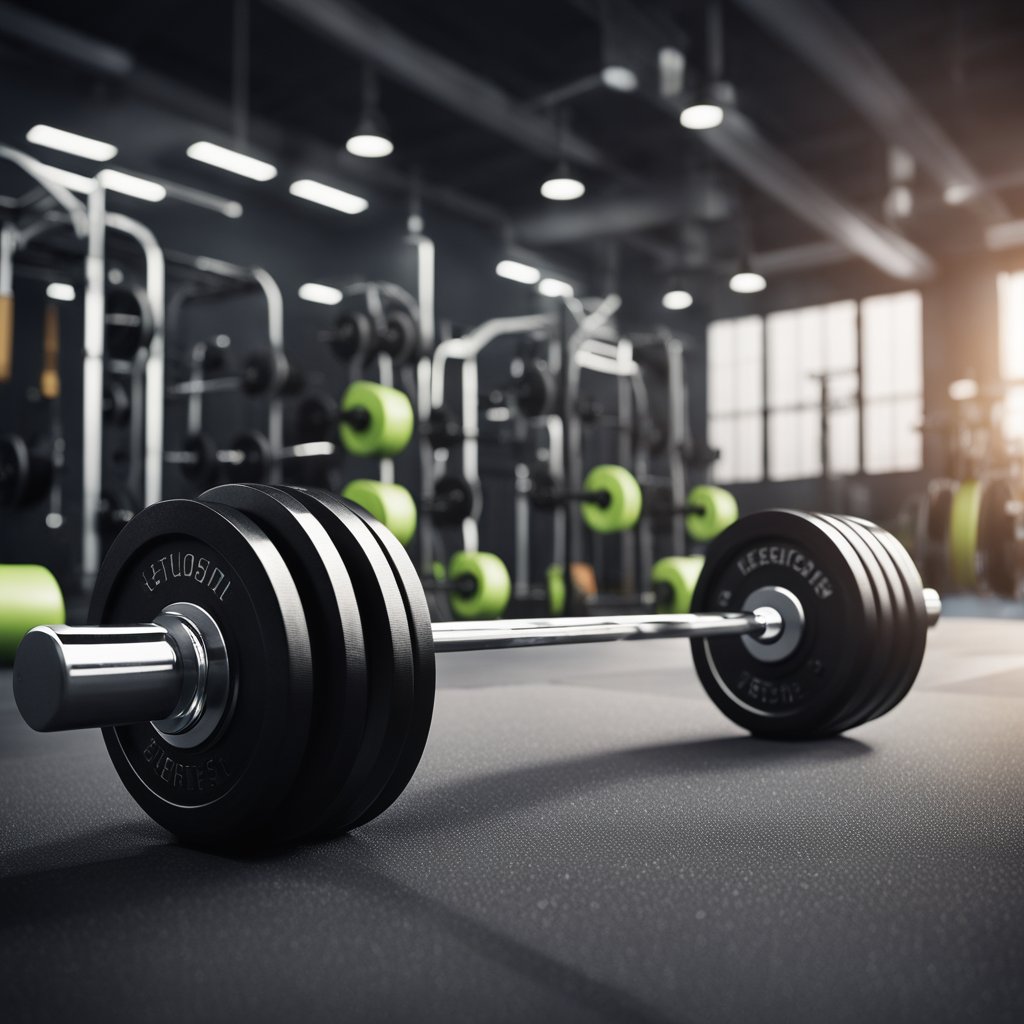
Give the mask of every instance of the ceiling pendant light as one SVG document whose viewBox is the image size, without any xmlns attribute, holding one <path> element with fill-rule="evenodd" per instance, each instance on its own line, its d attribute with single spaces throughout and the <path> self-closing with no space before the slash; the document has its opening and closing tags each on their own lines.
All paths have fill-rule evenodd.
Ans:
<svg viewBox="0 0 1024 1024">
<path fill-rule="evenodd" d="M 233 146 L 229 147 L 207 140 L 199 140 L 187 147 L 186 154 L 189 158 L 255 181 L 264 182 L 274 179 L 279 174 L 275 165 L 252 156 L 249 150 L 249 74 L 250 43 L 249 22 L 250 12 L 248 0 L 235 0 L 232 36 L 232 92 Z"/>
<path fill-rule="evenodd" d="M 692 307 L 694 300 L 693 295 L 687 290 L 680 287 L 671 287 L 666 291 L 662 297 L 662 306 L 666 309 L 672 311 L 680 311 Z"/>
<path fill-rule="evenodd" d="M 729 287 L 732 292 L 739 294 L 752 294 L 761 292 L 768 286 L 764 276 L 750 267 L 750 255 L 753 250 L 752 225 L 742 209 L 737 209 L 735 222 L 737 261 L 736 269 L 729 279 Z"/>
<path fill-rule="evenodd" d="M 379 109 L 379 89 L 376 76 L 368 64 L 363 70 L 363 87 L 362 110 L 356 128 L 345 144 L 346 151 L 355 156 L 368 159 L 377 159 L 389 156 L 394 150 L 394 145 L 387 133 L 385 125 Z"/>
<path fill-rule="evenodd" d="M 561 111 L 556 126 L 556 142 L 558 157 L 554 171 L 540 186 L 540 193 L 544 198 L 554 201 L 572 201 L 580 198 L 587 192 L 584 183 L 573 175 L 564 156 L 564 137 L 566 129 L 567 116 L 566 111 Z"/>
<path fill-rule="evenodd" d="M 707 84 L 696 92 L 691 102 L 684 107 L 680 114 L 680 124 L 687 129 L 701 131 L 715 128 L 723 123 L 727 109 L 735 104 L 735 89 L 723 79 L 724 62 L 723 17 L 721 0 L 717 0 L 708 7 L 706 23 L 706 52 Z"/>
<path fill-rule="evenodd" d="M 562 159 L 556 166 L 552 175 L 541 184 L 540 189 L 541 194 L 544 198 L 555 201 L 570 201 L 575 200 L 583 196 L 586 190 L 584 183 L 572 175 L 566 162 Z"/>
<path fill-rule="evenodd" d="M 763 291 L 768 286 L 765 277 L 758 272 L 747 270 L 739 270 L 730 277 L 729 286 L 734 293 L 743 294 L 751 294 Z"/>
</svg>

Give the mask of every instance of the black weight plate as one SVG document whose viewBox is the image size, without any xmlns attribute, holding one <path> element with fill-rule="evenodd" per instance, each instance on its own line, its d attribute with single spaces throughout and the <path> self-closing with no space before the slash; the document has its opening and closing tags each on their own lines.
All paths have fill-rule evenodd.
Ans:
<svg viewBox="0 0 1024 1024">
<path fill-rule="evenodd" d="M 406 311 L 399 309 L 392 309 L 387 312 L 383 331 L 379 341 L 380 351 L 390 355 L 395 362 L 399 364 L 410 362 L 416 358 L 420 349 L 418 326 L 412 316 Z"/>
<path fill-rule="evenodd" d="M 841 516 L 820 514 L 820 518 L 826 520 L 842 533 L 855 549 L 869 576 L 875 595 L 877 618 L 875 630 L 870 643 L 874 656 L 864 676 L 857 696 L 846 711 L 836 722 L 837 731 L 844 731 L 854 728 L 871 718 L 875 709 L 882 703 L 894 685 L 898 685 L 902 678 L 902 666 L 898 648 L 900 617 L 895 604 L 893 571 L 882 562 L 886 556 L 874 540 L 853 523 Z"/>
<path fill-rule="evenodd" d="M 845 516 L 831 517 L 843 521 L 851 528 L 857 530 L 870 547 L 887 578 L 894 615 L 895 628 L 893 652 L 893 668 L 886 680 L 886 685 L 881 688 L 872 706 L 867 708 L 857 724 L 877 718 L 891 701 L 895 693 L 905 693 L 913 681 L 913 676 L 908 680 L 908 674 L 911 670 L 909 638 L 915 627 L 914 614 L 902 574 L 874 526 L 867 521 Z"/>
<path fill-rule="evenodd" d="M 741 518 L 711 543 L 693 599 L 693 611 L 721 612 L 740 611 L 747 596 L 762 586 L 786 587 L 802 605 L 805 621 L 800 641 L 792 654 L 778 662 L 762 662 L 738 638 L 722 637 L 691 640 L 693 659 L 702 683 L 715 704 L 733 721 L 756 734 L 786 738 L 809 738 L 834 733 L 836 719 L 856 696 L 871 658 L 871 640 L 876 623 L 875 601 L 868 575 L 851 544 L 832 525 L 796 511 L 772 510 Z"/>
<path fill-rule="evenodd" d="M 9 507 L 29 505 L 45 497 L 51 486 L 53 471 L 52 457 L 49 443 L 41 441 L 29 445 L 19 433 L 0 436 L 0 506 Z"/>
<path fill-rule="evenodd" d="M 941 585 L 947 580 L 949 573 L 949 534 L 953 498 L 960 485 L 958 481 L 940 478 L 929 483 L 919 509 L 915 540 L 915 553 L 921 574 L 931 585 Z"/>
<path fill-rule="evenodd" d="M 220 474 L 220 465 L 217 458 L 217 444 L 213 437 L 208 434 L 200 432 L 187 436 L 181 450 L 193 459 L 180 464 L 180 470 L 185 479 L 203 488 L 211 486 Z"/>
<path fill-rule="evenodd" d="M 428 423 L 428 435 L 433 448 L 450 448 L 463 439 L 463 433 L 461 425 L 457 417 L 445 406 L 431 411 Z"/>
<path fill-rule="evenodd" d="M 107 291 L 105 305 L 105 352 L 112 358 L 130 360 L 140 348 L 148 346 L 151 341 L 154 327 L 152 312 L 147 294 L 143 288 L 132 285 L 113 288 Z"/>
<path fill-rule="evenodd" d="M 411 728 L 392 776 L 378 798 L 353 826 L 364 824 L 384 811 L 397 799 L 410 781 L 421 758 L 429 733 L 434 703 L 436 675 L 431 617 L 425 593 L 417 571 L 405 549 L 393 534 L 360 506 L 347 502 L 351 510 L 362 519 L 373 532 L 390 563 L 402 592 L 410 629 L 415 667 L 414 711 Z"/>
<path fill-rule="evenodd" d="M 910 614 L 908 627 L 901 640 L 906 666 L 904 678 L 901 686 L 893 689 L 887 699 L 876 712 L 874 717 L 878 717 L 893 709 L 908 693 L 919 673 L 927 643 L 928 619 L 924 599 L 924 587 L 918 570 L 906 549 L 889 533 L 871 522 L 851 517 L 852 521 L 872 533 L 886 551 L 894 564 L 903 587 Z"/>
<path fill-rule="evenodd" d="M 523 369 L 522 375 L 513 382 L 512 390 L 518 410 L 524 415 L 531 417 L 546 415 L 554 409 L 557 401 L 557 385 L 553 374 L 544 363 L 528 362 Z"/>
<path fill-rule="evenodd" d="M 228 484 L 203 493 L 201 500 L 225 504 L 249 516 L 265 531 L 284 558 L 299 590 L 310 635 L 314 684 L 312 722 L 305 756 L 291 791 L 281 807 L 274 828 L 275 836 L 285 841 L 310 837 L 323 831 L 323 821 L 349 779 L 358 756 L 366 726 L 368 684 L 362 622 L 359 616 L 354 587 L 345 563 L 326 530 L 296 497 L 281 489 L 262 485 Z"/>
<path fill-rule="evenodd" d="M 128 390 L 122 381 L 115 379 L 109 379 L 104 382 L 103 390 L 102 407 L 104 420 L 120 428 L 129 422 L 131 410 L 131 402 Z"/>
<path fill-rule="evenodd" d="M 316 392 L 303 398 L 298 407 L 296 418 L 296 431 L 301 442 L 332 439 L 336 434 L 339 416 L 339 401 L 325 392 Z"/>
<path fill-rule="evenodd" d="M 213 617 L 223 634 L 230 665 L 231 700 L 223 723 L 206 741 L 193 748 L 187 747 L 188 733 L 166 738 L 151 723 L 105 728 L 103 733 L 112 761 L 127 789 L 149 815 L 183 840 L 202 845 L 241 846 L 265 839 L 302 765 L 310 729 L 313 689 L 310 640 L 300 595 L 286 563 L 272 541 L 248 516 L 223 506 L 176 498 L 153 505 L 140 512 L 118 535 L 102 565 L 91 602 L 88 621 L 107 625 L 149 622 L 171 603 L 191 602 Z"/>
<path fill-rule="evenodd" d="M 238 436 L 232 443 L 232 448 L 242 454 L 240 463 L 226 467 L 225 474 L 228 479 L 234 482 L 249 482 L 262 483 L 268 481 L 274 461 L 273 453 L 268 438 L 260 431 L 248 431 Z"/>
<path fill-rule="evenodd" d="M 981 575 L 990 591 L 1000 596 L 1012 598 L 1017 595 L 1019 566 L 1017 554 L 1016 527 L 1013 515 L 1008 511 L 1014 501 L 1013 489 L 1006 480 L 992 480 L 985 483 L 981 503 L 978 541 L 981 560 Z"/>
<path fill-rule="evenodd" d="M 346 788 L 329 810 L 322 824 L 325 832 L 342 832 L 356 825 L 379 800 L 400 762 L 414 722 L 416 681 L 413 645 L 401 590 L 390 565 L 373 532 L 349 506 L 330 492 L 300 488 L 285 488 L 286 492 L 296 497 L 326 529 L 345 562 L 353 584 L 362 625 L 369 685 L 366 726 L 363 744 Z"/>
<path fill-rule="evenodd" d="M 464 478 L 448 474 L 435 483 L 434 503 L 431 508 L 431 513 L 434 523 L 440 526 L 458 526 L 473 513 L 473 494 L 471 486 Z"/>
<path fill-rule="evenodd" d="M 372 319 L 365 312 L 353 311 L 340 314 L 336 319 L 333 329 L 324 336 L 335 357 L 341 361 L 346 362 L 364 353 L 368 352 L 375 338 L 375 332 Z"/>
</svg>

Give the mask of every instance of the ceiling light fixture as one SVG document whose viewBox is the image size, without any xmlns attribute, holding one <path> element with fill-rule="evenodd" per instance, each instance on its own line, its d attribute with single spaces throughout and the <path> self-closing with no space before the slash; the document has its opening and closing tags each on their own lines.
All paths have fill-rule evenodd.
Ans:
<svg viewBox="0 0 1024 1024">
<path fill-rule="evenodd" d="M 309 302 L 325 305 L 337 305 L 342 301 L 343 295 L 341 290 L 331 286 L 313 282 L 306 282 L 299 287 L 298 294 L 299 298 Z"/>
<path fill-rule="evenodd" d="M 693 295 L 687 290 L 680 288 L 673 288 L 666 291 L 662 298 L 662 305 L 665 309 L 673 311 L 679 311 L 684 310 L 692 306 L 694 301 Z"/>
<path fill-rule="evenodd" d="M 104 188 L 113 191 L 149 202 L 160 202 L 166 198 L 167 190 L 163 185 L 153 181 L 112 169 L 108 168 L 103 170 L 97 175 L 97 179 Z"/>
<path fill-rule="evenodd" d="M 48 298 L 55 301 L 68 302 L 73 301 L 76 297 L 76 291 L 73 285 L 65 282 L 59 282 L 55 281 L 49 283 L 46 288 L 45 293 Z"/>
<path fill-rule="evenodd" d="M 364 198 L 342 190 L 311 179 L 301 179 L 291 183 L 289 190 L 291 195 L 325 206 L 350 215 L 354 215 L 364 212 L 370 204 Z"/>
<path fill-rule="evenodd" d="M 548 200 L 559 201 L 572 201 L 584 196 L 586 189 L 584 183 L 572 174 L 564 155 L 564 138 L 567 127 L 568 114 L 563 110 L 559 112 L 556 124 L 556 147 L 557 161 L 554 171 L 540 186 L 541 195 Z"/>
<path fill-rule="evenodd" d="M 616 92 L 629 93 L 634 92 L 638 87 L 638 76 L 630 67 L 618 64 L 607 64 L 601 69 L 600 76 L 602 84 L 608 89 Z"/>
<path fill-rule="evenodd" d="M 948 387 L 948 394 L 950 399 L 954 401 L 971 401 L 977 398 L 979 393 L 979 386 L 977 380 L 969 377 L 965 377 L 951 381 Z"/>
<path fill-rule="evenodd" d="M 753 294 L 765 290 L 767 283 L 765 277 L 759 273 L 749 270 L 740 270 L 732 275 L 729 281 L 729 287 L 734 293 L 743 294 Z"/>
<path fill-rule="evenodd" d="M 945 187 L 943 191 L 943 199 L 946 204 L 952 206 L 960 206 L 972 199 L 976 193 L 976 189 L 969 184 L 961 183 L 954 183 Z"/>
<path fill-rule="evenodd" d="M 495 269 L 496 274 L 505 279 L 528 285 L 537 284 L 541 279 L 541 271 L 535 267 L 521 262 L 509 259 L 499 261 Z"/>
<path fill-rule="evenodd" d="M 47 178 L 70 191 L 87 195 L 92 191 L 95 185 L 95 179 L 46 164 L 40 165 Z"/>
<path fill-rule="evenodd" d="M 190 158 L 255 181 L 264 182 L 274 179 L 279 172 L 273 164 L 249 155 L 249 127 L 250 7 L 249 0 L 236 0 L 233 7 L 231 68 L 232 74 L 232 111 L 235 149 L 207 141 L 198 141 L 189 146 L 186 152 Z"/>
<path fill-rule="evenodd" d="M 263 182 L 271 180 L 277 176 L 277 168 L 271 164 L 235 150 L 207 141 L 198 141 L 189 146 L 185 153 L 192 159 L 253 180 Z"/>
<path fill-rule="evenodd" d="M 550 298 L 567 297 L 571 297 L 575 294 L 573 287 L 569 282 L 555 278 L 548 277 L 541 280 L 538 285 L 538 292 L 543 295 Z"/>
<path fill-rule="evenodd" d="M 114 145 L 47 125 L 37 124 L 26 133 L 27 142 L 99 162 L 105 162 L 115 158 L 119 150 Z"/>
<path fill-rule="evenodd" d="M 354 156 L 369 159 L 379 159 L 389 156 L 394 150 L 394 145 L 388 135 L 379 107 L 379 85 L 375 74 L 369 66 L 365 64 L 363 72 L 363 93 L 361 114 L 355 130 L 345 143 L 345 149 Z"/>
<path fill-rule="evenodd" d="M 541 184 L 540 191 L 544 198 L 554 201 L 572 201 L 580 198 L 585 194 L 586 188 L 583 182 L 572 175 L 565 161 L 560 161 L 552 175 Z"/>
<path fill-rule="evenodd" d="M 720 126 L 724 119 L 724 109 L 716 103 L 695 102 L 685 108 L 680 115 L 680 124 L 684 127 L 691 130 L 708 130 Z"/>
<path fill-rule="evenodd" d="M 732 86 L 724 80 L 724 36 L 723 13 L 721 0 L 716 0 L 707 8 L 706 23 L 706 55 L 707 83 L 680 112 L 680 124 L 687 129 L 701 131 L 715 128 L 723 123 L 727 109 L 735 104 L 735 92 Z"/>
</svg>

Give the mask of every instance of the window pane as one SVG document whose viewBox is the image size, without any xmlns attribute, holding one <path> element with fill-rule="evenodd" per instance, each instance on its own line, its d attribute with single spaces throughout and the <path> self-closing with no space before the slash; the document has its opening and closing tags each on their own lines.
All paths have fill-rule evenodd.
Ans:
<svg viewBox="0 0 1024 1024">
<path fill-rule="evenodd" d="M 734 322 L 730 320 L 722 320 L 709 323 L 707 330 L 707 338 L 708 366 L 732 365 L 733 360 L 733 350 Z"/>
<path fill-rule="evenodd" d="M 763 406 L 763 364 L 762 323 L 760 317 L 753 316 L 728 320 L 717 321 L 709 324 L 707 336 L 709 413 L 716 416 L 740 411 L 751 412 L 760 411 Z"/>
<path fill-rule="evenodd" d="M 855 406 L 832 411 L 829 416 L 829 448 L 830 470 L 833 474 L 844 475 L 854 474 L 859 471 L 858 430 L 858 415 Z"/>
<path fill-rule="evenodd" d="M 747 317 L 736 321 L 736 343 L 735 354 L 736 360 L 733 367 L 736 383 L 736 410 L 747 412 L 760 411 L 763 407 L 763 357 L 762 322 L 759 317 Z"/>
<path fill-rule="evenodd" d="M 719 418 L 709 421 L 708 439 L 711 447 L 720 450 L 720 458 L 711 465 L 711 477 L 716 483 L 729 484 L 740 482 L 760 481 L 764 478 L 763 467 L 763 422 L 761 413 Z"/>
<path fill-rule="evenodd" d="M 920 469 L 922 464 L 922 434 L 921 429 L 923 414 L 922 402 L 920 398 L 909 398 L 894 401 L 894 430 L 896 442 L 893 470 L 898 471 L 912 471 Z"/>
<path fill-rule="evenodd" d="M 824 365 L 824 353 L 826 349 L 826 340 L 823 333 L 823 324 L 820 307 L 810 307 L 794 312 L 795 328 L 798 340 L 798 360 L 791 369 L 796 379 L 798 401 L 802 406 L 820 402 L 820 384 L 814 377 L 822 372 Z"/>
<path fill-rule="evenodd" d="M 823 369 L 832 373 L 855 370 L 857 366 L 857 328 L 856 321 L 857 309 L 855 301 L 850 300 L 833 303 L 823 307 L 823 335 L 826 340 L 826 349 L 823 360 Z"/>
<path fill-rule="evenodd" d="M 1000 273 L 997 280 L 998 284 L 1000 331 L 1000 359 L 1001 373 L 1004 380 L 1024 380 L 1024 270 L 1013 273 Z"/>
<path fill-rule="evenodd" d="M 861 303 L 864 392 L 866 402 L 878 398 L 920 395 L 922 388 L 923 364 L 921 310 L 920 294 L 916 291 L 870 297 Z"/>
<path fill-rule="evenodd" d="M 714 417 L 732 412 L 734 405 L 734 382 L 730 366 L 726 364 L 708 364 L 708 413 L 710 417 Z"/>
<path fill-rule="evenodd" d="M 770 314 L 766 319 L 767 390 L 769 408 L 793 406 L 799 403 L 801 391 L 802 358 L 796 320 L 792 313 L 788 312 Z"/>
<path fill-rule="evenodd" d="M 769 455 L 768 476 L 774 480 L 786 480 L 812 478 L 821 475 L 819 413 L 813 409 L 809 410 L 772 412 L 769 417 L 768 438 Z"/>
<path fill-rule="evenodd" d="M 1024 388 L 1018 386 L 1008 388 L 1005 396 L 1002 422 L 1004 435 L 1008 441 L 1013 441 L 1019 443 L 1024 440 Z"/>
<path fill-rule="evenodd" d="M 864 446 L 864 468 L 869 474 L 920 470 L 922 459 L 922 439 L 920 429 L 922 414 L 923 367 L 921 301 L 919 292 L 912 291 L 867 298 L 861 304 L 865 433 Z"/>
<path fill-rule="evenodd" d="M 763 418 L 761 413 L 744 415 L 737 418 L 734 442 L 735 446 L 734 462 L 735 468 L 734 482 L 760 481 L 764 479 L 763 458 Z"/>
<path fill-rule="evenodd" d="M 920 428 L 922 417 L 922 401 L 920 397 L 878 400 L 865 407 L 865 443 L 864 460 L 866 473 L 883 473 L 918 470 L 922 466 L 922 436 Z"/>
<path fill-rule="evenodd" d="M 711 464 L 710 474 L 713 481 L 720 483 L 732 482 L 734 471 L 732 457 L 735 447 L 732 441 L 734 420 L 730 417 L 710 419 L 708 425 L 708 443 L 711 448 L 719 451 L 719 458 Z"/>
</svg>

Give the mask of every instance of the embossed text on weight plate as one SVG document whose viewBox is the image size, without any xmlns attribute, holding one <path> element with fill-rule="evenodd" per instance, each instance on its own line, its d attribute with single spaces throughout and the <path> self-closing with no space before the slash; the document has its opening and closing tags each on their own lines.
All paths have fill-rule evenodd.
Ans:
<svg viewBox="0 0 1024 1024">
<path fill-rule="evenodd" d="M 209 558 L 186 551 L 176 551 L 160 557 L 142 569 L 142 581 L 147 591 L 151 593 L 171 579 L 186 578 L 209 589 L 223 603 L 233 582 L 218 566 L 212 564 Z"/>
</svg>

